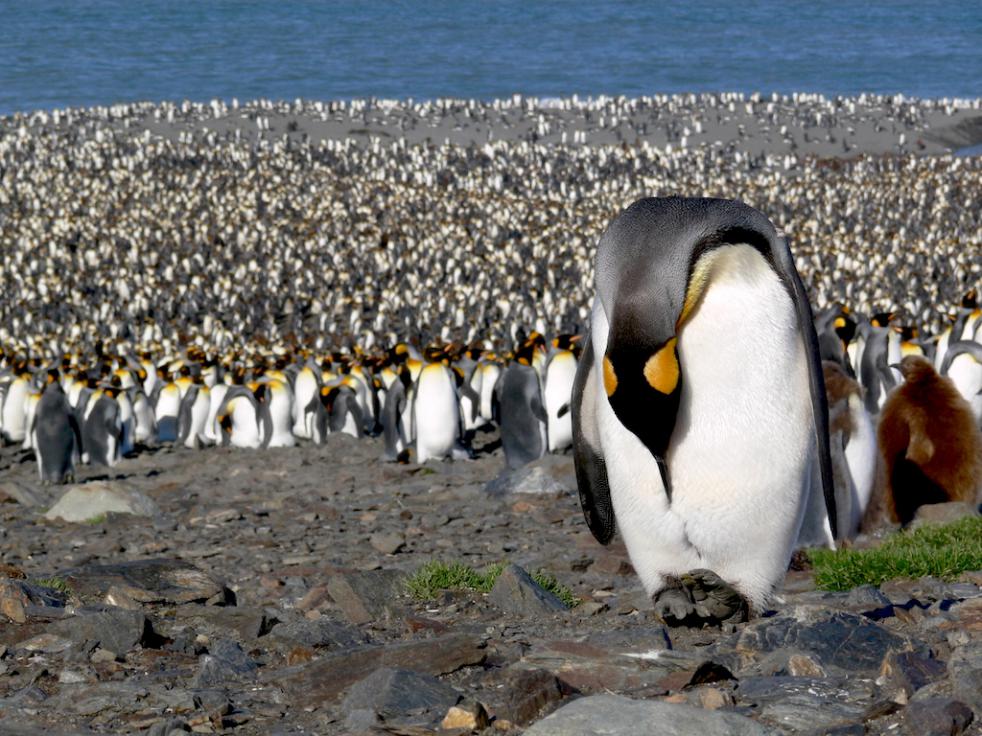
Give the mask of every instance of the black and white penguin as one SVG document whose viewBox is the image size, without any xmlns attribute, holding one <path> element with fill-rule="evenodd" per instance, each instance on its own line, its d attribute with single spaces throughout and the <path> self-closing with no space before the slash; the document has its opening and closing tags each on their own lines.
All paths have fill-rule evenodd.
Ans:
<svg viewBox="0 0 982 736">
<path fill-rule="evenodd" d="M 312 427 L 305 419 L 307 407 L 318 397 L 320 389 L 319 372 L 316 365 L 312 359 L 308 359 L 297 375 L 294 381 L 294 411 L 295 419 L 292 431 L 295 436 L 304 439 L 312 439 Z"/>
<path fill-rule="evenodd" d="M 210 396 L 210 389 L 202 383 L 193 383 L 181 399 L 178 418 L 178 434 L 176 442 L 190 449 L 199 449 L 209 443 L 205 436 L 205 431 L 211 403 Z"/>
<path fill-rule="evenodd" d="M 86 405 L 81 426 L 82 438 L 82 447 L 89 463 L 113 467 L 121 460 L 123 432 L 119 406 L 115 399 L 120 389 L 113 386 L 105 386 L 90 397 Z"/>
<path fill-rule="evenodd" d="M 422 369 L 414 387 L 414 397 L 412 403 L 412 424 L 418 463 L 430 459 L 442 459 L 451 456 L 459 443 L 461 427 L 456 380 L 451 370 L 443 361 L 443 353 L 438 350 L 427 349 L 427 357 L 429 361 Z"/>
<path fill-rule="evenodd" d="M 410 448 L 411 440 L 406 434 L 403 416 L 409 409 L 408 392 L 412 384 L 412 377 L 408 366 L 404 364 L 399 367 L 396 380 L 389 385 L 385 397 L 385 402 L 382 413 L 382 420 L 384 447 L 383 460 L 391 462 L 408 460 L 408 453 Z"/>
<path fill-rule="evenodd" d="M 581 501 L 590 530 L 604 544 L 618 527 L 636 569 L 662 620 L 674 625 L 739 620 L 764 608 L 785 573 L 806 510 L 811 474 L 820 472 L 828 525 L 834 533 L 836 519 L 833 481 L 828 442 L 828 416 L 818 345 L 810 306 L 787 244 L 764 215 L 740 202 L 712 199 L 640 199 L 617 216 L 601 237 L 596 258 L 596 289 L 590 336 L 579 365 L 573 396 L 574 461 Z"/>
<path fill-rule="evenodd" d="M 982 345 L 972 340 L 961 340 L 950 343 L 945 356 L 941 364 L 940 374 L 948 377 L 969 404 L 978 426 L 982 427 Z"/>
<path fill-rule="evenodd" d="M 548 418 L 543 402 L 539 375 L 534 366 L 535 357 L 538 347 L 534 341 L 527 340 L 516 352 L 515 359 L 502 372 L 497 389 L 500 412 L 500 432 L 507 468 L 512 469 L 518 468 L 543 456 L 547 447 L 547 426 Z"/>
<path fill-rule="evenodd" d="M 40 479 L 42 483 L 60 484 L 74 481 L 75 464 L 79 459 L 81 443 L 79 428 L 74 413 L 58 380 L 57 370 L 49 370 L 47 374 L 47 384 L 44 389 L 36 411 L 31 430 Z"/>
<path fill-rule="evenodd" d="M 548 451 L 553 452 L 561 452 L 572 445 L 572 427 L 570 409 L 572 390 L 576 372 L 579 336 L 561 335 L 553 340 L 553 347 L 546 364 L 543 385 L 543 402 L 547 417 Z"/>
<path fill-rule="evenodd" d="M 260 404 L 253 392 L 242 386 L 233 386 L 228 389 L 223 403 L 218 412 L 217 421 L 220 429 L 222 446 L 255 449 L 263 446 L 266 435 Z"/>
<path fill-rule="evenodd" d="M 161 370 L 154 385 L 153 393 L 150 398 L 154 408 L 154 413 L 157 430 L 157 441 L 171 443 L 176 442 L 178 437 L 179 419 L 182 392 L 176 382 L 170 381 L 167 373 Z"/>
<path fill-rule="evenodd" d="M 355 390 L 345 383 L 339 383 L 333 386 L 322 387 L 318 398 L 320 407 L 315 416 L 314 427 L 314 439 L 317 444 L 322 444 L 328 434 L 340 433 L 359 438 L 364 436 L 364 415 Z"/>
</svg>

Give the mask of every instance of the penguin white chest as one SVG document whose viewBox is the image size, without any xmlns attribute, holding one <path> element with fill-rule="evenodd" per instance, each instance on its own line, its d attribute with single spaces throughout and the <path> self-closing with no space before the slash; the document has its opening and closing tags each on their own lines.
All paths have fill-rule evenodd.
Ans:
<svg viewBox="0 0 982 736">
<path fill-rule="evenodd" d="M 567 351 L 557 354 L 548 365 L 543 398 L 548 419 L 548 449 L 553 452 L 562 450 L 572 445 L 572 426 L 569 405 L 576 373 L 577 363 L 572 353 Z M 559 415 L 565 406 L 565 411 Z"/>
</svg>

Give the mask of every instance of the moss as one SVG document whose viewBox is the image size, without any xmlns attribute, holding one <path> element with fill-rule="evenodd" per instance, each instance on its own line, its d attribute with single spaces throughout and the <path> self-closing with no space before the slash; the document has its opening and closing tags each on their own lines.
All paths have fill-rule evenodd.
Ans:
<svg viewBox="0 0 982 736">
<path fill-rule="evenodd" d="M 406 591 L 413 597 L 419 600 L 431 600 L 440 592 L 446 590 L 469 591 L 484 593 L 489 592 L 505 567 L 505 563 L 495 563 L 486 567 L 482 572 L 460 562 L 431 561 L 426 563 L 406 580 Z M 571 608 L 579 602 L 570 589 L 562 584 L 552 575 L 540 570 L 531 574 L 532 579 L 543 588 L 558 597 Z"/>
<path fill-rule="evenodd" d="M 42 587 L 51 589 L 69 598 L 74 592 L 72 587 L 65 579 L 58 577 L 51 577 L 35 579 L 29 581 L 33 584 Z"/>
<path fill-rule="evenodd" d="M 911 531 L 901 531 L 888 538 L 878 547 L 866 550 L 813 550 L 808 553 L 813 565 L 816 585 L 824 590 L 846 590 L 864 584 L 878 585 L 887 580 L 902 577 L 916 578 L 930 576 L 951 580 L 963 572 L 982 569 L 982 517 L 968 517 L 947 525 L 927 525 Z"/>
</svg>

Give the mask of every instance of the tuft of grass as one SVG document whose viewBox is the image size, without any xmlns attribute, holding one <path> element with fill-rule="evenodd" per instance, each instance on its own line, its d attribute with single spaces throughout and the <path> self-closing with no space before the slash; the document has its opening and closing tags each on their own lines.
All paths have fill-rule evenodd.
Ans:
<svg viewBox="0 0 982 736">
<path fill-rule="evenodd" d="M 68 597 L 72 595 L 74 591 L 70 584 L 65 579 L 58 577 L 50 577 L 31 580 L 31 583 L 40 587 L 48 588 L 56 591 Z"/>
<path fill-rule="evenodd" d="M 496 563 L 489 565 L 481 572 L 460 562 L 446 562 L 434 560 L 424 564 L 412 575 L 408 578 L 405 584 L 408 594 L 419 600 L 430 600 L 443 590 L 470 591 L 485 593 L 489 592 L 505 567 L 505 563 Z M 559 598 L 570 607 L 575 606 L 579 601 L 568 587 L 563 585 L 551 574 L 540 570 L 530 574 L 536 583 Z"/>
<path fill-rule="evenodd" d="M 866 550 L 813 550 L 808 553 L 814 568 L 816 586 L 822 589 L 836 591 L 847 590 L 863 584 L 877 585 L 892 578 L 932 576 L 948 580 L 955 578 L 962 572 L 982 569 L 982 516 L 965 518 L 947 525 L 926 525 L 912 531 L 901 531 L 888 538 L 878 547 Z"/>
<path fill-rule="evenodd" d="M 108 517 L 103 513 L 84 520 L 84 523 L 92 525 L 99 525 L 104 523 Z"/>
</svg>

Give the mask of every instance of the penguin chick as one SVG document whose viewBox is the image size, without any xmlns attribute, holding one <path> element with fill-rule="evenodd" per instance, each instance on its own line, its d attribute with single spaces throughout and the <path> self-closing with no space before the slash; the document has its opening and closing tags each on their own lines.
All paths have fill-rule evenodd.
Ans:
<svg viewBox="0 0 982 736">
<path fill-rule="evenodd" d="M 982 434 L 977 427 L 970 407 L 949 379 L 939 376 L 930 362 L 922 356 L 911 355 L 904 358 L 897 366 L 905 380 L 889 397 L 884 405 L 878 428 L 878 437 L 885 473 L 887 512 L 893 521 L 907 524 L 912 520 L 918 507 L 925 504 L 951 501 L 976 502 L 982 489 Z"/>
</svg>

